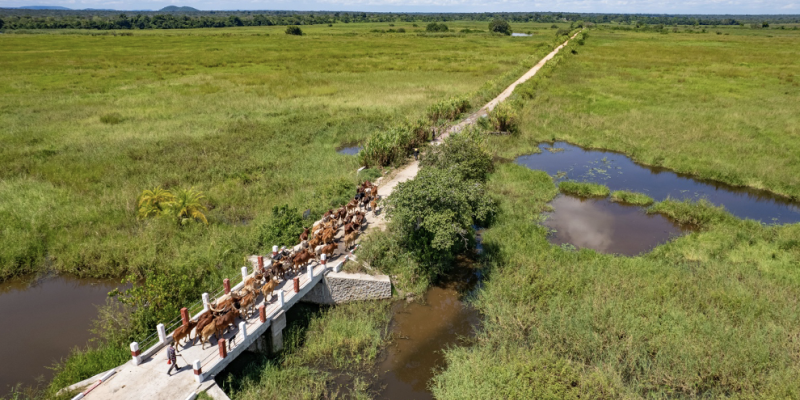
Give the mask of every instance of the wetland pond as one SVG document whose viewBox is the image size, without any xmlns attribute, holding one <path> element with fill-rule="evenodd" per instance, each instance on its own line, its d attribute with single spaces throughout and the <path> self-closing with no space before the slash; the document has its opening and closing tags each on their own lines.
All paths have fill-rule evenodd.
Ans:
<svg viewBox="0 0 800 400">
<path fill-rule="evenodd" d="M 571 180 L 604 184 L 612 190 L 625 190 L 647 194 L 657 202 L 669 198 L 679 200 L 687 199 L 695 201 L 703 198 L 714 204 L 724 206 L 727 211 L 740 218 L 757 220 L 763 223 L 791 223 L 800 222 L 800 204 L 766 191 L 732 186 L 722 183 L 698 179 L 661 168 L 648 167 L 636 163 L 626 156 L 615 152 L 600 150 L 589 150 L 563 142 L 539 144 L 542 153 L 519 156 L 516 162 L 534 170 L 543 170 L 557 180 Z M 555 211 L 546 214 L 544 225 L 554 230 L 549 240 L 555 244 L 569 243 L 578 247 L 591 248 L 601 252 L 634 255 L 650 250 L 687 230 L 661 215 L 648 215 L 643 208 L 614 203 L 607 199 L 580 199 L 572 196 L 558 195 L 551 203 Z"/>
<path fill-rule="evenodd" d="M 337 148 L 337 153 L 345 155 L 349 155 L 354 156 L 358 154 L 363 147 L 359 146 L 350 146 L 348 147 L 342 147 L 338 149 Z"/>
<path fill-rule="evenodd" d="M 128 288 L 113 280 L 81 279 L 65 276 L 54 276 L 35 280 L 15 278 L 0 284 L 0 313 L 5 321 L 0 327 L 0 335 L 6 344 L 0 348 L 0 379 L 0 396 L 6 395 L 14 384 L 35 385 L 39 377 L 50 378 L 53 372 L 46 367 L 69 355 L 71 348 L 85 346 L 91 337 L 90 328 L 98 313 L 97 306 L 106 304 L 107 294 L 115 288 Z"/>
</svg>

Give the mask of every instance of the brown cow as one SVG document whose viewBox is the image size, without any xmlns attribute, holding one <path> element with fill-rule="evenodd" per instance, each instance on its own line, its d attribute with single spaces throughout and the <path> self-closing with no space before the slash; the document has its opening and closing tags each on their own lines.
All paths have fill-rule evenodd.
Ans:
<svg viewBox="0 0 800 400">
<path fill-rule="evenodd" d="M 210 337 L 215 334 L 216 330 L 215 321 L 216 317 L 210 321 L 197 335 L 200 339 L 202 345 L 200 349 L 204 349 L 205 343 L 209 341 Z"/>
<path fill-rule="evenodd" d="M 233 309 L 223 315 L 219 317 L 215 318 L 214 322 L 215 330 L 215 334 L 218 340 L 222 338 L 225 332 L 229 327 L 230 325 L 234 325 L 234 329 L 236 329 L 235 324 L 235 320 L 239 313 L 239 310 Z"/>
<path fill-rule="evenodd" d="M 273 292 L 278 286 L 278 282 L 271 279 L 265 283 L 261 289 L 261 291 L 264 297 L 265 302 L 269 301 L 268 300 L 268 296 L 271 296 Z"/>
<path fill-rule="evenodd" d="M 196 336 L 194 340 L 196 341 L 200 338 L 200 334 L 206 326 L 210 324 L 213 325 L 214 314 L 209 310 L 202 314 L 198 319 L 197 324 L 195 328 L 195 332 Z"/>
<path fill-rule="evenodd" d="M 187 338 L 186 343 L 187 344 L 193 340 L 191 337 L 191 332 L 196 326 L 198 322 L 190 320 L 188 325 L 182 325 L 173 331 L 172 335 L 173 341 L 176 345 L 176 352 L 181 345 L 180 341 Z"/>
<path fill-rule="evenodd" d="M 321 254 L 325 254 L 327 258 L 330 258 L 333 254 L 337 248 L 339 246 L 335 243 L 333 243 L 319 248 L 315 251 L 318 261 Z"/>
<path fill-rule="evenodd" d="M 240 301 L 240 314 L 243 310 L 245 315 L 243 318 L 248 319 L 256 302 L 257 292 L 256 290 L 248 291 L 248 292 Z"/>
<path fill-rule="evenodd" d="M 359 235 L 359 231 L 355 231 L 350 234 L 345 236 L 345 249 L 348 250 L 355 244 L 355 240 L 357 239 Z"/>
<path fill-rule="evenodd" d="M 307 240 L 309 235 L 309 229 L 306 227 L 304 227 L 304 231 L 303 232 L 300 236 L 299 238 L 301 242 Z"/>
<path fill-rule="evenodd" d="M 334 229 L 330 228 L 325 230 L 322 235 L 322 240 L 323 244 L 328 244 L 333 242 L 335 238 L 336 232 Z"/>
<path fill-rule="evenodd" d="M 353 232 L 354 228 L 353 229 L 353 224 L 352 222 L 347 224 L 344 227 L 344 234 L 345 236 Z"/>
<path fill-rule="evenodd" d="M 314 250 L 308 249 L 307 251 L 299 253 L 293 260 L 293 268 L 296 272 L 300 270 L 301 267 L 307 265 L 310 260 L 314 258 Z"/>
</svg>

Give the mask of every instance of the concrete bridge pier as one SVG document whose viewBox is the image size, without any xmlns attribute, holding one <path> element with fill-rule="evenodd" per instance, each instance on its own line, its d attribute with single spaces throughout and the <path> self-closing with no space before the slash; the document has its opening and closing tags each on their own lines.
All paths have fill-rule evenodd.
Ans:
<svg viewBox="0 0 800 400">
<path fill-rule="evenodd" d="M 269 328 L 269 332 L 271 333 L 270 350 L 273 353 L 277 353 L 283 349 L 283 337 L 282 333 L 284 328 L 287 326 L 286 317 L 285 311 L 280 311 L 273 319 Z"/>
</svg>

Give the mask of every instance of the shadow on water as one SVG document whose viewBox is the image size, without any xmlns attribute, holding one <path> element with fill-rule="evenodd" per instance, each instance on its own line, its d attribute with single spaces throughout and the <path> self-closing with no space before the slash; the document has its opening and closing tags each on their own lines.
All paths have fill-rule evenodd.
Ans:
<svg viewBox="0 0 800 400">
<path fill-rule="evenodd" d="M 479 313 L 463 301 L 468 292 L 474 289 L 480 280 L 480 271 L 472 268 L 464 259 L 460 261 L 456 271 L 450 275 L 449 280 L 429 289 L 422 302 L 411 302 L 399 301 L 393 305 L 393 318 L 389 329 L 394 340 L 384 352 L 376 368 L 377 380 L 373 381 L 371 388 L 380 394 L 376 398 L 385 399 L 433 399 L 427 385 L 436 370 L 445 366 L 443 350 L 450 346 L 466 344 L 464 339 L 473 336 L 480 323 Z"/>
<path fill-rule="evenodd" d="M 338 149 L 337 148 L 337 153 L 345 155 L 357 155 L 359 152 L 363 147 L 359 146 L 353 146 L 349 147 L 342 147 Z"/>
<path fill-rule="evenodd" d="M 86 345 L 92 336 L 89 330 L 98 314 L 97 306 L 105 304 L 108 292 L 118 287 L 129 288 L 115 280 L 81 279 L 65 276 L 54 276 L 33 281 L 16 278 L 0 284 L 0 314 L 4 321 L 0 326 L 0 336 L 6 344 L 0 347 L 0 371 L 0 396 L 8 394 L 11 384 L 36 385 L 39 377 L 50 378 L 53 372 L 46 367 L 68 355 L 73 347 Z"/>
<path fill-rule="evenodd" d="M 545 214 L 546 218 L 543 224 L 554 230 L 549 238 L 550 242 L 558 245 L 571 244 L 579 248 L 589 248 L 600 252 L 633 256 L 647 251 L 689 230 L 659 214 L 648 214 L 640 207 L 620 204 L 604 199 L 583 199 L 559 194 L 551 203 L 555 211 Z"/>
<path fill-rule="evenodd" d="M 800 222 L 800 204 L 766 191 L 727 185 L 722 183 L 698 179 L 661 168 L 647 167 L 636 163 L 626 156 L 615 152 L 600 150 L 589 150 L 563 142 L 556 142 L 551 145 L 546 143 L 540 144 L 541 153 L 521 156 L 516 159 L 517 163 L 535 170 L 543 170 L 555 178 L 599 183 L 607 186 L 612 190 L 627 190 L 644 193 L 658 201 L 664 200 L 668 198 L 697 200 L 703 198 L 716 205 L 720 205 L 739 218 L 756 220 L 766 223 L 791 223 Z"/>
</svg>

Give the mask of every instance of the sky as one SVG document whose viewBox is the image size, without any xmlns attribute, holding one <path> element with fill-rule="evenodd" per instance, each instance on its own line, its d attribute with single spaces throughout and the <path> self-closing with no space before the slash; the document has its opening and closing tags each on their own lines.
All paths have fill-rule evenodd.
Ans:
<svg viewBox="0 0 800 400">
<path fill-rule="evenodd" d="M 127 10 L 157 10 L 168 5 L 190 6 L 202 10 L 305 10 L 389 12 L 547 12 L 629 13 L 708 14 L 800 14 L 800 0 L 552 0 L 548 1 L 534 0 L 294 0 L 196 0 L 186 3 L 173 3 L 168 0 L 0 0 L 0 7 L 14 7 L 40 5 L 61 6 L 76 9 L 93 8 Z"/>
</svg>

